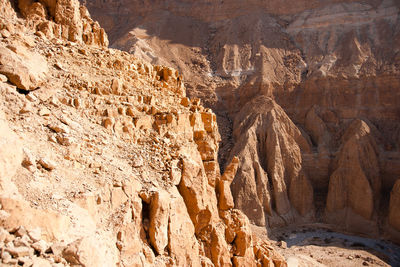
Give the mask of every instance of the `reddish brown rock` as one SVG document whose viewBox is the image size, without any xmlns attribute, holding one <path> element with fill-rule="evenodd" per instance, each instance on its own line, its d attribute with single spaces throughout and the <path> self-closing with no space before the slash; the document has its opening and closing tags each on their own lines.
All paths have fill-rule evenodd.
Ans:
<svg viewBox="0 0 400 267">
<path fill-rule="evenodd" d="M 397 180 L 391 192 L 390 198 L 389 213 L 389 224 L 398 231 L 400 231 L 400 184 L 400 180 Z"/>
</svg>

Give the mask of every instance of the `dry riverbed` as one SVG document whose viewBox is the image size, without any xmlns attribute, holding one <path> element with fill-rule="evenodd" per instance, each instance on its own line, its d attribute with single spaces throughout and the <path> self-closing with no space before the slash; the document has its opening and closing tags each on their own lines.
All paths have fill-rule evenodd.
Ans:
<svg viewBox="0 0 400 267">
<path fill-rule="evenodd" d="M 275 243 L 278 251 L 286 258 L 289 267 L 306 266 L 341 266 L 345 267 L 352 266 L 400 266 L 400 247 L 390 242 L 336 232 L 328 229 L 312 226 L 299 227 L 276 230 L 275 228 L 269 236 L 272 240 L 276 240 Z M 258 234 L 262 234 L 262 229 L 257 227 Z"/>
</svg>

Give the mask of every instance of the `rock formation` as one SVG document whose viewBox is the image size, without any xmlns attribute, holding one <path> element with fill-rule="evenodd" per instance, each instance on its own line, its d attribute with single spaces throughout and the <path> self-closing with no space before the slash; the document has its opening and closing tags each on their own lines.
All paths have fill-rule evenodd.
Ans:
<svg viewBox="0 0 400 267">
<path fill-rule="evenodd" d="M 386 231 L 381 227 L 390 215 L 379 206 L 389 207 L 387 192 L 391 192 L 400 174 L 400 121 L 398 105 L 399 101 L 399 39 L 399 2 L 391 0 L 291 1 L 167 1 L 154 1 L 150 4 L 137 1 L 120 1 L 118 6 L 103 1 L 87 0 L 88 7 L 110 34 L 111 45 L 127 51 L 150 62 L 172 66 L 180 70 L 185 77 L 189 97 L 196 96 L 216 112 L 222 141 L 220 159 L 222 170 L 235 155 L 239 158 L 238 172 L 231 185 L 235 204 L 256 224 L 273 226 L 311 221 L 326 222 L 346 230 L 382 234 Z"/>
<path fill-rule="evenodd" d="M 86 7 L 80 5 L 79 1 L 75 0 L 55 1 L 46 0 L 40 1 L 24 0 L 22 1 L 18 1 L 18 8 L 21 14 L 25 17 L 32 28 L 36 30 L 36 34 L 40 36 L 44 35 L 45 37 L 50 39 L 54 37 L 76 42 L 82 42 L 89 45 L 108 46 L 108 39 L 104 29 L 100 27 L 99 23 L 92 20 Z"/>
<path fill-rule="evenodd" d="M 310 147 L 307 140 L 279 106 L 270 98 L 261 96 L 248 103 L 240 112 L 244 116 L 237 116 L 234 125 L 234 138 L 238 140 L 231 153 L 238 155 L 240 163 L 238 174 L 235 178 L 232 187 L 237 206 L 245 212 L 252 221 L 260 225 L 278 225 L 293 222 L 298 213 L 303 216 L 312 215 L 313 209 L 313 189 L 308 178 L 302 169 L 302 158 L 300 150 L 309 151 Z"/>
<path fill-rule="evenodd" d="M 371 222 L 378 208 L 381 186 L 381 180 L 379 176 L 378 155 L 377 147 L 373 137 L 371 128 L 362 120 L 355 120 L 349 126 L 343 136 L 343 143 L 338 155 L 337 162 L 337 167 L 330 177 L 327 199 L 327 214 L 337 225 L 345 224 L 347 228 L 363 233 L 368 231 L 368 229 L 363 229 L 363 224 L 359 221 L 365 220 Z"/>
<path fill-rule="evenodd" d="M 29 266 L 287 266 L 284 258 L 275 251 L 268 240 L 259 240 L 252 232 L 249 220 L 241 211 L 234 208 L 230 185 L 236 174 L 239 162 L 235 157 L 221 176 L 218 159 L 219 134 L 215 114 L 202 106 L 199 99 L 187 97 L 181 75 L 174 69 L 160 65 L 154 66 L 122 51 L 107 48 L 107 38 L 104 32 L 77 1 L 14 1 L 2 0 L 1 4 L 0 79 L 0 229 L 1 263 L 6 266 L 20 265 Z"/>
</svg>

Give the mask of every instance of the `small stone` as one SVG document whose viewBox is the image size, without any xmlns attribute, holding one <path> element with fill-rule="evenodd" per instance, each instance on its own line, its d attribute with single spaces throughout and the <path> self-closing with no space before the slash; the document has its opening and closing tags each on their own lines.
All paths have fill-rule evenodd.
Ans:
<svg viewBox="0 0 400 267">
<path fill-rule="evenodd" d="M 6 248 L 6 251 L 10 253 L 12 256 L 17 257 L 32 256 L 34 252 L 32 248 L 28 247 L 15 247 L 11 248 Z"/>
<path fill-rule="evenodd" d="M 182 106 L 187 107 L 189 106 L 190 102 L 189 98 L 188 97 L 184 97 L 183 99 L 182 97 L 181 104 Z"/>
<path fill-rule="evenodd" d="M 136 158 L 133 158 L 132 162 L 132 166 L 136 168 L 139 167 L 143 166 L 143 158 L 139 157 L 134 157 Z"/>
<path fill-rule="evenodd" d="M 1 258 L 4 263 L 8 263 L 6 262 L 12 258 L 12 257 L 10 253 L 5 251 L 4 250 L 1 254 Z"/>
<path fill-rule="evenodd" d="M 29 237 L 27 236 L 29 235 L 25 235 L 21 237 L 17 237 L 13 242 L 15 247 L 19 247 L 28 246 L 26 247 L 30 246 L 31 241 Z"/>
<path fill-rule="evenodd" d="M 64 124 L 60 124 L 54 125 L 56 124 L 51 124 L 47 126 L 49 127 L 49 128 L 57 133 L 69 133 L 70 131 L 68 127 Z"/>
<path fill-rule="evenodd" d="M 103 126 L 107 129 L 111 129 L 114 123 L 114 119 L 112 118 L 105 118 L 102 123 Z"/>
<path fill-rule="evenodd" d="M 42 167 L 49 171 L 51 171 L 55 169 L 56 165 L 54 162 L 46 158 L 41 158 L 38 162 Z"/>
<path fill-rule="evenodd" d="M 36 242 L 31 245 L 33 249 L 34 248 L 37 251 L 42 254 L 46 253 L 45 252 L 49 247 L 47 243 L 43 240 L 40 240 Z"/>
<path fill-rule="evenodd" d="M 73 106 L 78 109 L 78 108 L 82 106 L 81 100 L 79 98 L 75 98 L 73 101 Z"/>
<path fill-rule="evenodd" d="M 22 166 L 26 168 L 29 168 L 34 165 L 36 161 L 34 156 L 32 154 L 28 149 L 24 148 L 23 150 L 24 158 L 23 156 Z"/>
<path fill-rule="evenodd" d="M 67 135 L 61 134 L 59 135 L 57 135 L 56 138 L 58 143 L 65 146 L 69 146 L 73 144 L 74 142 L 73 138 Z"/>
<path fill-rule="evenodd" d="M 33 259 L 33 263 L 32 267 L 51 267 L 51 266 L 50 262 L 45 259 L 36 257 L 34 258 Z"/>
<path fill-rule="evenodd" d="M 284 241 L 282 240 L 278 242 L 278 246 L 285 249 L 287 248 L 287 243 Z"/>
<path fill-rule="evenodd" d="M 119 95 L 120 91 L 122 86 L 120 81 L 118 80 L 120 79 L 114 79 L 112 82 L 112 87 L 111 85 L 112 92 L 113 94 L 118 95 Z"/>
<path fill-rule="evenodd" d="M 48 141 L 55 143 L 57 143 L 57 139 L 56 138 L 54 135 L 50 135 L 48 138 Z"/>
<path fill-rule="evenodd" d="M 57 97 L 53 96 L 52 96 L 50 100 L 50 104 L 51 104 L 56 107 L 57 107 L 61 106 L 61 102 L 59 101 Z"/>
<path fill-rule="evenodd" d="M 10 32 L 6 29 L 4 29 L 0 31 L 0 35 L 1 34 L 3 38 L 7 38 L 11 36 Z"/>
<path fill-rule="evenodd" d="M 5 241 L 7 238 L 9 234 L 5 229 L 1 228 L 0 229 L 0 243 L 6 242 Z"/>
<path fill-rule="evenodd" d="M 62 64 L 58 62 L 57 61 L 54 65 L 55 68 L 59 70 L 64 70 Z"/>
<path fill-rule="evenodd" d="M 19 112 L 21 114 L 31 113 L 33 109 L 32 108 L 32 104 L 31 106 L 30 102 L 26 102 Z"/>
<path fill-rule="evenodd" d="M 31 239 L 32 241 L 37 242 L 41 239 L 41 229 L 39 228 L 35 228 L 35 229 L 28 231 L 28 235 Z"/>
<path fill-rule="evenodd" d="M 44 107 L 43 108 L 39 110 L 39 115 L 42 116 L 48 116 L 52 113 L 51 112 L 48 108 Z"/>
<path fill-rule="evenodd" d="M 24 226 L 20 226 L 14 234 L 18 237 L 21 237 L 27 234 L 27 231 Z"/>
<path fill-rule="evenodd" d="M 361 264 L 363 264 L 363 266 L 369 266 L 369 263 L 365 261 Z"/>
<path fill-rule="evenodd" d="M 15 237 L 14 235 L 9 235 L 15 238 L 11 240 L 11 241 L 6 242 L 8 241 L 5 242 L 5 247 L 10 248 L 14 248 L 14 243 L 12 241 L 16 238 Z"/>
<path fill-rule="evenodd" d="M 34 93 L 30 93 L 25 96 L 29 101 L 33 102 L 37 101 L 37 97 Z"/>
<path fill-rule="evenodd" d="M 33 261 L 30 257 L 24 256 L 26 257 L 22 257 L 18 259 L 18 264 L 24 266 L 32 266 L 33 262 Z"/>
<path fill-rule="evenodd" d="M 0 82 L 7 82 L 8 80 L 7 76 L 3 75 L 4 74 L 0 74 Z"/>
<path fill-rule="evenodd" d="M 66 247 L 66 244 L 65 243 L 57 242 L 59 243 L 55 243 L 50 246 L 50 248 L 53 253 L 55 257 L 59 257 L 61 256 L 63 251 Z M 57 260 L 56 261 L 57 263 Z"/>
</svg>

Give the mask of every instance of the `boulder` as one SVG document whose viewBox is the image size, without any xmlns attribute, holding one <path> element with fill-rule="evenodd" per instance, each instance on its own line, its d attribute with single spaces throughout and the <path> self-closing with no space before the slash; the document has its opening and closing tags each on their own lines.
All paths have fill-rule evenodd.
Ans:
<svg viewBox="0 0 400 267">
<path fill-rule="evenodd" d="M 17 86 L 18 88 L 26 90 L 33 90 L 40 86 L 45 82 L 46 74 L 48 72 L 48 68 L 47 63 L 43 56 L 37 53 L 28 50 L 23 47 L 16 47 L 12 50 L 5 47 L 0 47 L 0 73 L 6 75 L 10 82 Z"/>
<path fill-rule="evenodd" d="M 85 238 L 81 238 L 71 243 L 64 249 L 62 253 L 63 257 L 67 260 L 67 262 L 73 265 L 80 265 L 84 267 L 95 266 L 100 266 L 105 263 L 102 260 L 102 256 L 99 251 L 96 242 L 93 238 L 87 237 Z"/>
</svg>

